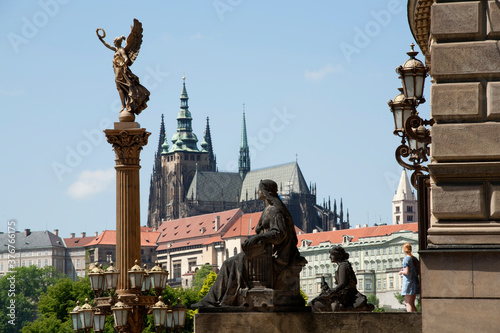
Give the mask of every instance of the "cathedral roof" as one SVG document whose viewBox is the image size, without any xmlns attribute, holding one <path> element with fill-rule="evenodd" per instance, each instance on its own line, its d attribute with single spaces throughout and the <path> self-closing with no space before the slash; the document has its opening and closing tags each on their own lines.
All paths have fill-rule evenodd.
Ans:
<svg viewBox="0 0 500 333">
<path fill-rule="evenodd" d="M 407 170 L 403 169 L 400 180 L 398 188 L 394 197 L 393 200 L 394 201 L 412 200 L 415 201 L 416 199 L 414 193 L 407 176 L 406 171 Z"/>
<path fill-rule="evenodd" d="M 357 242 L 360 238 L 389 235 L 399 231 L 408 230 L 406 231 L 417 232 L 418 230 L 418 223 L 406 223 L 408 224 L 388 225 L 360 228 L 348 229 L 331 231 L 302 234 L 297 234 L 299 247 L 301 244 L 302 240 L 306 240 L 311 241 L 310 246 L 320 245 L 320 243 L 329 241 L 332 244 L 341 244 L 343 241 L 343 235 L 354 237 L 350 240 L 353 242 Z"/>
<path fill-rule="evenodd" d="M 241 192 L 242 181 L 238 173 L 201 171 L 197 171 L 191 183 L 186 196 L 187 200 L 213 201 L 238 202 L 239 196 Z"/>
<path fill-rule="evenodd" d="M 270 179 L 276 182 L 278 186 L 278 193 L 281 195 L 287 195 L 293 193 L 310 194 L 310 191 L 297 162 L 294 162 L 277 166 L 250 171 L 245 178 L 241 190 L 240 201 L 246 200 L 246 196 L 248 192 L 248 200 L 252 200 L 259 199 L 255 197 L 260 181 L 264 179 Z"/>
</svg>

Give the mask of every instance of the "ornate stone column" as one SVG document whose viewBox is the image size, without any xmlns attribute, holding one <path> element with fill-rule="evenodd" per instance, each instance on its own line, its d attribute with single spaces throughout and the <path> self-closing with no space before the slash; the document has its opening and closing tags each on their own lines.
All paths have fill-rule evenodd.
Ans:
<svg viewBox="0 0 500 333">
<path fill-rule="evenodd" d="M 139 128 L 139 124 L 135 122 L 122 122 L 114 124 L 114 129 L 104 130 L 107 140 L 113 147 L 116 157 L 116 233 L 117 237 L 116 239 L 117 267 L 120 272 L 117 288 L 117 294 L 132 294 L 127 272 L 134 264 L 135 260 L 141 261 L 140 235 L 140 189 L 139 178 L 140 160 L 139 156 L 142 149 L 147 143 L 150 133 L 143 128 Z"/>
</svg>

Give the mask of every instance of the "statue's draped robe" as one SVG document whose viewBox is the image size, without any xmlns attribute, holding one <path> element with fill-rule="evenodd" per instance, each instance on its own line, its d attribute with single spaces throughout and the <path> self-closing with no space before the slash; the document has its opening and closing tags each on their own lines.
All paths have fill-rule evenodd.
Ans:
<svg viewBox="0 0 500 333">
<path fill-rule="evenodd" d="M 245 281 L 245 256 L 254 256 L 261 249 L 268 244 L 272 245 L 273 268 L 275 277 L 284 269 L 294 263 L 299 257 L 299 253 L 297 249 L 297 239 L 293 222 L 285 207 L 281 205 L 271 205 L 266 207 L 263 212 L 256 228 L 257 237 L 258 242 L 252 246 L 242 249 L 244 251 L 224 261 L 216 280 L 206 296 L 200 302 L 196 304 L 196 307 L 205 306 L 209 307 L 216 306 L 238 306 L 238 293 L 240 289 L 249 288 L 248 281 Z"/>
<path fill-rule="evenodd" d="M 113 64 L 115 75 L 115 81 L 118 90 L 123 92 L 126 97 L 126 103 L 125 110 L 139 115 L 147 106 L 147 102 L 149 99 L 150 92 L 145 87 L 140 84 L 138 76 L 134 75 L 127 64 L 120 65 L 119 63 L 124 60 L 116 51 Z"/>
</svg>

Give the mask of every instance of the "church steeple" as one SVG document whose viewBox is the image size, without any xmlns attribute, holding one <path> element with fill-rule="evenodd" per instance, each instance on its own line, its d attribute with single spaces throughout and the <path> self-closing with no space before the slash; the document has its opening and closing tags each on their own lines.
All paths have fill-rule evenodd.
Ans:
<svg viewBox="0 0 500 333">
<path fill-rule="evenodd" d="M 183 77 L 183 87 L 180 98 L 181 104 L 177 119 L 177 133 L 174 134 L 171 141 L 172 141 L 173 145 L 171 149 L 187 151 L 199 151 L 197 144 L 198 140 L 196 136 L 192 131 L 192 119 L 191 114 L 189 110 L 188 103 L 188 96 L 185 84 L 185 77 Z"/>
<path fill-rule="evenodd" d="M 243 104 L 243 119 L 242 132 L 240 149 L 239 160 L 239 173 L 241 178 L 244 179 L 246 175 L 250 170 L 250 161 L 249 148 L 247 140 L 246 122 L 245 115 L 245 104 Z"/>
</svg>

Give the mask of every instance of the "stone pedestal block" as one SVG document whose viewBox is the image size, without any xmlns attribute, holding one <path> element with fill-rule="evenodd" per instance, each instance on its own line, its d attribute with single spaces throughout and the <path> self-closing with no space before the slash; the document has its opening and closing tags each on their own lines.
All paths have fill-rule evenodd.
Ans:
<svg viewBox="0 0 500 333">
<path fill-rule="evenodd" d="M 487 18 L 486 28 L 487 30 L 487 37 L 490 38 L 499 38 L 500 36 L 500 6 L 499 6 L 497 1 L 488 1 Z"/>
<path fill-rule="evenodd" d="M 464 39 L 471 39 L 483 37 L 483 21 L 484 13 L 481 7 L 481 1 L 467 1 L 469 2 L 455 3 L 444 3 L 436 4 L 431 7 L 431 32 L 434 38 L 438 41 Z"/>
<path fill-rule="evenodd" d="M 473 83 L 462 83 L 440 84 L 435 84 L 431 86 L 431 94 L 432 118 L 439 123 L 449 121 L 456 122 L 462 120 L 481 120 L 483 116 L 484 89 L 481 83 L 475 82 Z"/>
<path fill-rule="evenodd" d="M 432 77 L 439 83 L 440 80 L 452 80 L 456 81 L 464 79 L 496 79 L 500 78 L 500 46 L 498 41 L 490 40 L 484 41 L 455 43 L 442 43 L 434 44 L 431 49 L 432 64 L 431 73 Z"/>
<path fill-rule="evenodd" d="M 500 160 L 500 123 L 468 123 L 466 124 L 435 124 L 432 128 L 431 132 L 432 136 L 431 155 L 434 160 L 438 162 L 462 162 L 485 161 L 496 161 Z"/>
<path fill-rule="evenodd" d="M 303 313 L 281 312 L 279 313 L 200 313 L 195 315 L 195 333 L 217 332 L 222 333 L 307 333 L 338 333 L 342 332 L 359 333 L 382 333 L 393 332 L 420 333 L 422 329 L 422 319 L 419 313 L 392 312 L 380 313 Z"/>
<path fill-rule="evenodd" d="M 485 201 L 484 184 L 475 184 L 455 185 L 457 184 L 441 185 L 432 185 L 431 194 L 432 212 L 434 216 L 440 220 L 444 219 L 477 220 L 484 220 L 486 217 Z"/>
<path fill-rule="evenodd" d="M 487 109 L 487 120 L 500 120 L 500 82 L 488 82 L 486 91 Z"/>
</svg>

